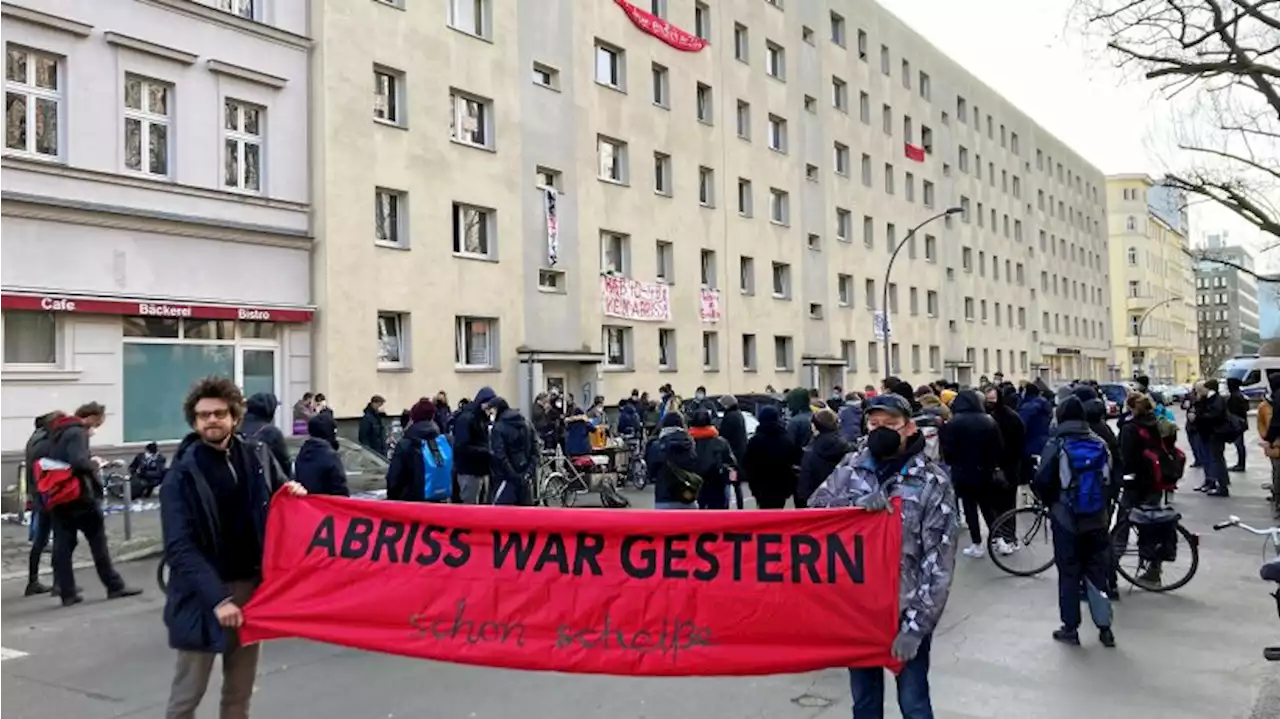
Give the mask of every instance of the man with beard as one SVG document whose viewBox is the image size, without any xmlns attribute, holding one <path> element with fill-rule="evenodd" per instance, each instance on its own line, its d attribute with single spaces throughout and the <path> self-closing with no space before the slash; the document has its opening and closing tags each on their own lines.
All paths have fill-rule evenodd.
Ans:
<svg viewBox="0 0 1280 719">
<path fill-rule="evenodd" d="M 206 690 L 215 659 L 221 653 L 223 677 L 220 713 L 221 717 L 248 717 L 261 645 L 240 646 L 237 631 L 244 621 L 241 608 L 248 602 L 261 580 L 267 515 L 272 495 L 280 487 L 298 497 L 306 494 L 304 487 L 285 476 L 271 459 L 269 448 L 234 432 L 245 412 L 243 395 L 231 378 L 209 377 L 197 382 L 184 401 L 183 412 L 193 431 L 180 443 L 173 466 L 161 487 L 161 514 L 165 554 L 171 569 L 164 614 L 171 646 L 179 652 L 166 714 L 169 719 L 193 719 Z"/>
<path fill-rule="evenodd" d="M 866 410 L 869 431 L 865 448 L 846 457 L 809 499 L 809 507 L 860 507 L 869 511 L 887 511 L 891 497 L 902 498 L 902 559 L 899 589 L 901 613 L 899 632 L 892 645 L 892 656 L 905 663 L 897 678 L 898 704 L 904 719 L 929 719 L 933 716 L 928 681 L 931 638 L 947 602 L 953 576 L 957 522 L 954 493 L 947 472 L 924 453 L 924 440 L 911 418 L 911 407 L 905 399 L 891 393 L 871 399 Z M 884 673 L 881 668 L 850 669 L 854 719 L 883 717 Z"/>
</svg>

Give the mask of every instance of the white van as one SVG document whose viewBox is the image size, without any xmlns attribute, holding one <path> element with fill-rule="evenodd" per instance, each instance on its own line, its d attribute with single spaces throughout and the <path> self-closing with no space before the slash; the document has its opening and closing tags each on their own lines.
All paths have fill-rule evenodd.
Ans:
<svg viewBox="0 0 1280 719">
<path fill-rule="evenodd" d="M 1260 402 L 1270 391 L 1268 376 L 1280 371 L 1280 357 L 1260 357 L 1256 355 L 1238 355 L 1222 363 L 1215 374 L 1220 383 L 1220 391 L 1226 394 L 1226 380 L 1232 378 L 1240 380 L 1242 393 L 1253 403 Z"/>
</svg>

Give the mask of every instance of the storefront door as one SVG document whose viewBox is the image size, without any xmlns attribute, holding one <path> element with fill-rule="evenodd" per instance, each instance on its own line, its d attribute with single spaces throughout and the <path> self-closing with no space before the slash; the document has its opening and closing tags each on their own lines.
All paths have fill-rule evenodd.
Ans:
<svg viewBox="0 0 1280 719">
<path fill-rule="evenodd" d="M 276 353 L 275 348 L 240 346 L 238 350 L 237 373 L 237 381 L 246 397 L 263 392 L 280 395 L 277 382 Z"/>
</svg>

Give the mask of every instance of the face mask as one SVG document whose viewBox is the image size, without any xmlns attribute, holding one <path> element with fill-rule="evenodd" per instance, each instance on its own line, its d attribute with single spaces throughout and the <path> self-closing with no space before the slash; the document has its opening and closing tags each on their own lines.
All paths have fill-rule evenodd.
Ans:
<svg viewBox="0 0 1280 719">
<path fill-rule="evenodd" d="M 695 398 L 699 400 L 705 399 L 705 393 L 695 393 Z"/>
<path fill-rule="evenodd" d="M 901 437 L 897 430 L 885 427 L 880 427 L 873 430 L 868 434 L 867 447 L 874 458 L 882 460 L 892 457 L 897 453 L 901 445 Z"/>
<path fill-rule="evenodd" d="M 988 412 L 993 412 L 996 408 L 996 402 L 992 401 L 985 401 L 985 407 Z"/>
</svg>

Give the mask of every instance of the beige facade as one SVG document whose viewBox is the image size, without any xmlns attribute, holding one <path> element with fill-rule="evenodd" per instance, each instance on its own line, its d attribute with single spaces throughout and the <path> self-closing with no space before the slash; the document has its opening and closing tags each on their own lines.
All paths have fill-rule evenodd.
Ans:
<svg viewBox="0 0 1280 719">
<path fill-rule="evenodd" d="M 1185 198 L 1177 196 L 1144 174 L 1108 176 L 1107 197 L 1112 293 L 1112 315 L 1114 363 L 1126 378 L 1146 373 L 1155 383 L 1187 383 L 1198 377 L 1198 350 L 1194 280 L 1189 248 Z"/>
<path fill-rule="evenodd" d="M 482 0 L 419 2 L 323 0 L 313 10 L 316 246 L 316 386 L 347 416 L 377 392 L 398 408 L 442 388 L 458 396 L 489 384 L 514 402 L 554 384 L 578 395 L 620 396 L 670 383 L 683 394 L 702 384 L 712 393 L 873 383 L 888 372 L 873 324 L 893 246 L 914 226 L 954 205 L 965 213 L 923 227 L 896 259 L 890 289 L 892 371 L 914 382 L 946 376 L 970 383 L 1001 370 L 1007 377 L 1104 377 L 1111 359 L 1103 175 L 872 1 L 637 0 L 681 28 L 711 40 L 700 52 L 683 52 L 640 30 L 617 3 L 550 0 L 505 4 Z M 557 189 L 558 254 L 550 263 L 544 185 Z M 639 302 L 602 301 L 604 275 L 613 286 L 629 284 Z M 702 314 L 703 298 L 718 300 L 719 313 Z"/>
</svg>

